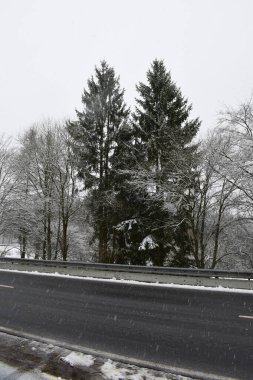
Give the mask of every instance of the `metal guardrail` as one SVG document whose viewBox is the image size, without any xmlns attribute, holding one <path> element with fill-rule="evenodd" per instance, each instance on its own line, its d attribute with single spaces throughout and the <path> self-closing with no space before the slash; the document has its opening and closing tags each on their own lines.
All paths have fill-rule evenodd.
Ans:
<svg viewBox="0 0 253 380">
<path fill-rule="evenodd" d="M 219 278 L 253 280 L 253 271 L 230 271 L 220 270 L 204 269 L 182 268 L 167 267 L 145 266 L 114 264 L 90 263 L 75 261 L 55 261 L 27 259 L 7 258 L 2 257 L 0 260 L 0 269 L 4 263 L 12 264 L 14 269 L 15 265 L 34 266 L 49 268 L 73 268 L 85 270 L 89 270 L 124 273 L 124 272 L 150 274 L 160 275 L 181 276 L 185 277 L 214 278 L 218 279 Z"/>
</svg>

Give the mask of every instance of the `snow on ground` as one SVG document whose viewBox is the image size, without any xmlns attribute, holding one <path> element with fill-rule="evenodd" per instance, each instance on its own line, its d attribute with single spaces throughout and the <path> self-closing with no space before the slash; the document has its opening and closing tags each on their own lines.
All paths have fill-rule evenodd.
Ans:
<svg viewBox="0 0 253 380">
<path fill-rule="evenodd" d="M 19 370 L 19 368 L 10 365 L 2 362 L 0 362 L 0 379 L 19 380 L 64 380 L 64 379 L 60 377 L 56 377 L 42 372 L 38 370 L 37 369 L 24 372 L 24 369 Z"/>
<path fill-rule="evenodd" d="M 20 258 L 20 252 L 19 245 L 2 245 L 1 243 L 0 248 L 0 257 L 15 258 Z"/>
<path fill-rule="evenodd" d="M 13 244 L 0 244 L 0 257 L 9 258 L 16 258 L 20 259 L 21 257 L 20 249 L 20 245 L 17 243 Z M 33 252 L 29 253 L 28 251 L 27 256 L 27 258 L 30 259 L 34 259 L 34 255 L 35 256 Z"/>
<path fill-rule="evenodd" d="M 171 376 L 166 374 L 144 368 L 140 368 L 133 366 L 128 365 L 124 367 L 123 365 L 115 362 L 111 360 L 107 360 L 100 369 L 106 380 L 172 380 Z M 187 380 L 187 377 L 177 376 L 177 380 Z M 174 380 L 176 378 L 173 376 Z"/>
<path fill-rule="evenodd" d="M 77 352 L 71 352 L 70 354 L 65 357 L 61 357 L 61 360 L 68 363 L 72 366 L 84 366 L 89 367 L 93 365 L 95 360 L 92 355 L 87 355 Z"/>
<path fill-rule="evenodd" d="M 155 282 L 155 283 L 132 280 L 127 280 L 112 278 L 113 279 L 108 279 L 89 277 L 84 277 L 65 274 L 61 274 L 57 272 L 53 273 L 49 273 L 36 271 L 27 271 L 7 269 L 0 269 L 0 271 L 8 272 L 25 273 L 33 275 L 53 276 L 56 277 L 65 277 L 73 279 L 95 281 L 107 282 L 122 283 L 145 286 L 153 286 L 170 288 L 187 289 L 195 290 L 210 291 L 230 292 L 235 293 L 240 293 L 253 294 L 253 290 L 236 288 L 228 288 L 220 286 L 216 287 L 205 286 L 195 285 L 185 285 L 170 283 L 163 283 Z"/>
</svg>

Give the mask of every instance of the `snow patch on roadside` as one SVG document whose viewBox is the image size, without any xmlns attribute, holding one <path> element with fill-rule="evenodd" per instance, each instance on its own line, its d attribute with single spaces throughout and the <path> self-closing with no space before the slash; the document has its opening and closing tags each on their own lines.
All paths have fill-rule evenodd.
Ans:
<svg viewBox="0 0 253 380">
<path fill-rule="evenodd" d="M 89 367 L 93 365 L 95 360 L 92 355 L 87 355 L 77 352 L 71 352 L 70 354 L 65 357 L 61 357 L 61 360 L 71 365 L 72 366 L 82 366 Z"/>
<path fill-rule="evenodd" d="M 168 375 L 158 373 L 154 371 L 144 368 L 140 368 L 133 366 L 127 365 L 129 366 L 125 367 L 111 360 L 107 360 L 100 369 L 106 380 L 148 380 L 172 380 L 172 377 Z M 177 380 L 187 380 L 187 377 L 177 376 Z"/>
</svg>

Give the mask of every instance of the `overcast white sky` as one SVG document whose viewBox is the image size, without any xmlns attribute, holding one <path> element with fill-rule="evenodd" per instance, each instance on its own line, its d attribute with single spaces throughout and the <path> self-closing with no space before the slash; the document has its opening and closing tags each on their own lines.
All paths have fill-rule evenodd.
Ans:
<svg viewBox="0 0 253 380">
<path fill-rule="evenodd" d="M 249 98 L 253 90 L 253 51 L 252 47 L 253 31 L 253 0 L 248 0 L 5 0 L 0 0 L 0 119 L 1 133 L 16 136 L 33 123 L 47 117 L 59 119 L 75 116 L 75 108 L 81 109 L 81 94 L 88 78 L 93 74 L 94 66 L 105 58 L 121 77 L 121 86 L 126 89 L 126 102 L 133 107 L 136 94 L 134 85 L 140 81 L 145 81 L 146 72 L 154 58 L 164 59 L 166 66 L 171 72 L 173 80 L 180 86 L 183 94 L 194 106 L 193 116 L 199 116 L 202 121 L 201 134 L 216 124 L 217 114 L 224 104 L 235 106 Z"/>
</svg>

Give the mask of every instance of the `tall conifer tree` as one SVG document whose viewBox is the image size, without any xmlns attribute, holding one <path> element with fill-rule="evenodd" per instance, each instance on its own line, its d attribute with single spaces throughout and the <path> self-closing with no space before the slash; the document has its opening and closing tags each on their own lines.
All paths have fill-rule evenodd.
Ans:
<svg viewBox="0 0 253 380">
<path fill-rule="evenodd" d="M 95 68 L 95 77 L 92 76 L 88 81 L 88 88 L 84 90 L 82 98 L 83 107 L 83 111 L 77 111 L 77 121 L 69 123 L 68 129 L 74 141 L 73 147 L 75 152 L 79 158 L 79 171 L 85 182 L 86 189 L 90 190 L 91 200 L 91 206 L 93 214 L 95 230 L 98 238 L 99 246 L 99 262 L 106 262 L 111 260 L 109 248 L 109 244 L 111 229 L 110 211 L 111 207 L 110 197 L 113 189 L 113 159 L 115 150 L 117 146 L 117 142 L 119 131 L 127 120 L 129 112 L 124 101 L 124 90 L 120 89 L 119 78 L 115 76 L 114 69 L 108 65 L 105 61 L 101 61 L 101 66 Z"/>
<path fill-rule="evenodd" d="M 187 213 L 190 212 L 189 197 L 194 179 L 194 162 L 197 146 L 191 142 L 198 132 L 200 124 L 199 119 L 190 119 L 191 106 L 182 95 L 180 90 L 172 80 L 170 74 L 166 69 L 163 61 L 155 60 L 147 74 L 147 84 L 141 83 L 137 86 L 138 96 L 136 110 L 134 114 L 134 120 L 136 139 L 143 167 L 153 175 L 149 186 L 153 193 L 150 199 L 149 211 L 153 221 L 150 227 L 159 242 L 160 259 L 158 264 L 162 264 L 169 249 L 173 259 L 169 264 L 185 266 L 190 265 L 187 257 L 191 255 L 189 231 L 187 221 Z"/>
</svg>

